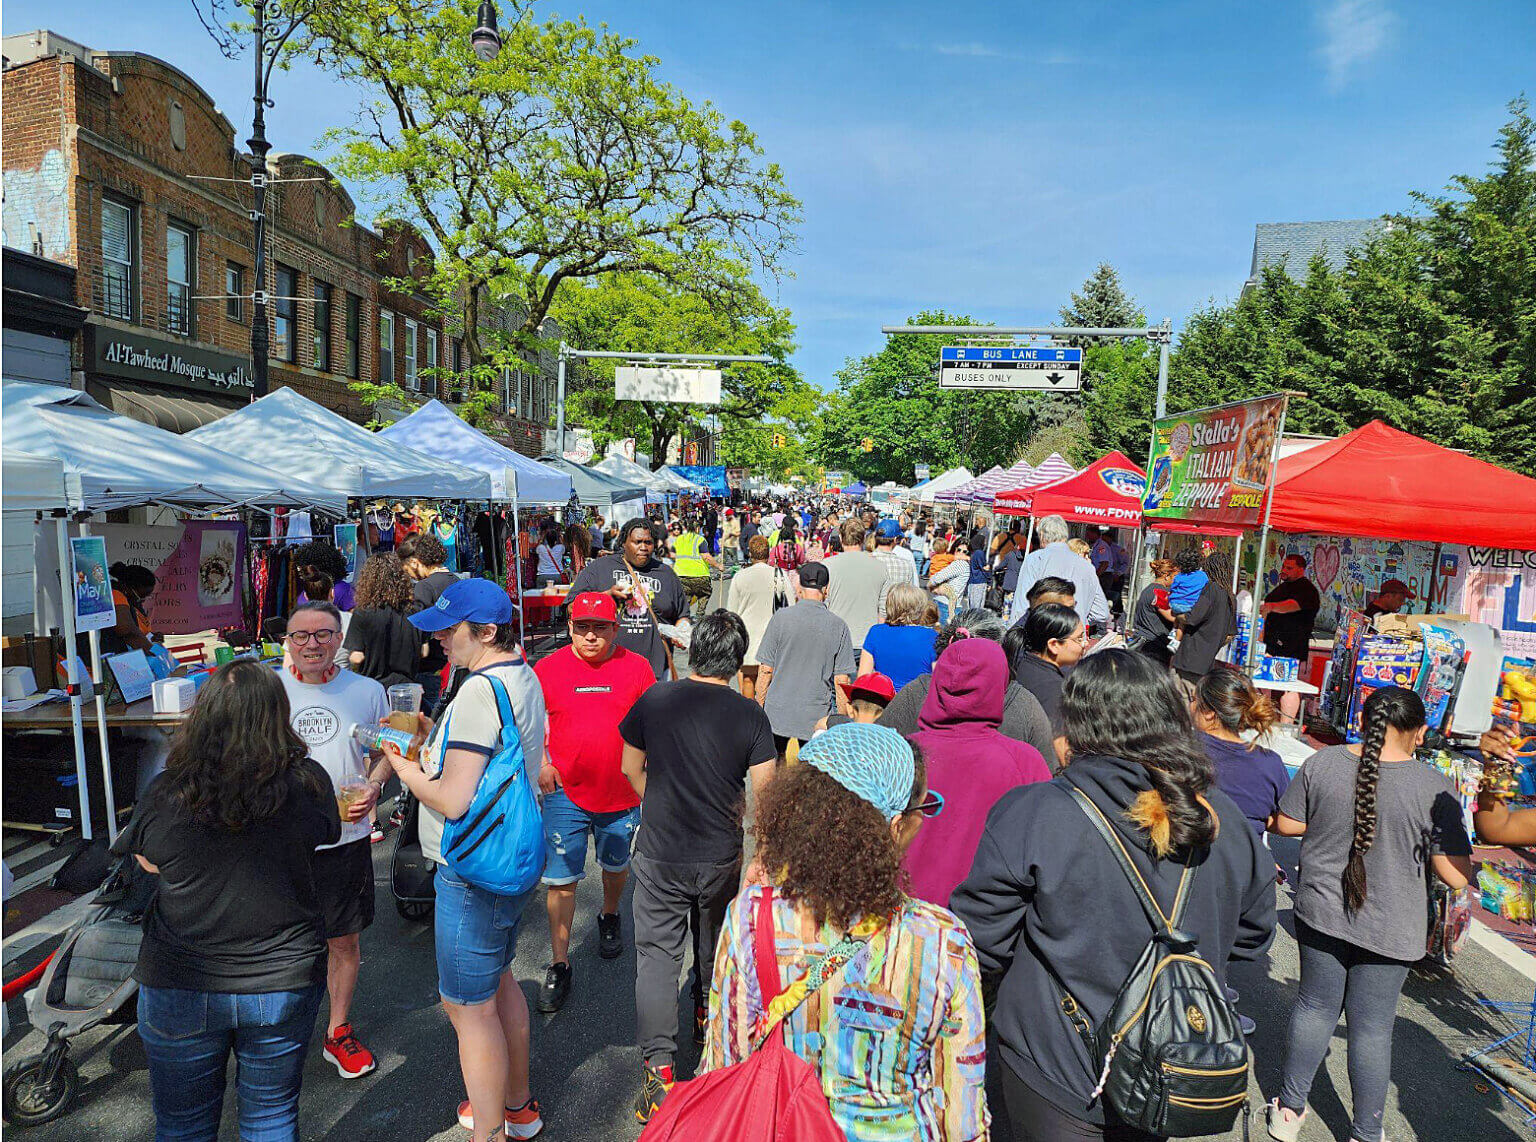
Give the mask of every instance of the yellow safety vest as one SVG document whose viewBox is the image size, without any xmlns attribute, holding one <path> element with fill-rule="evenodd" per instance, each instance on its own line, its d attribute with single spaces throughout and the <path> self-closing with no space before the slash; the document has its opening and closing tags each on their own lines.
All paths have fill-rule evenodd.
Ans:
<svg viewBox="0 0 1536 1142">
<path fill-rule="evenodd" d="M 674 569 L 677 575 L 692 578 L 709 576 L 709 568 L 702 558 L 698 557 L 704 543 L 702 536 L 695 534 L 685 533 L 674 541 L 673 545 L 676 558 Z"/>
</svg>

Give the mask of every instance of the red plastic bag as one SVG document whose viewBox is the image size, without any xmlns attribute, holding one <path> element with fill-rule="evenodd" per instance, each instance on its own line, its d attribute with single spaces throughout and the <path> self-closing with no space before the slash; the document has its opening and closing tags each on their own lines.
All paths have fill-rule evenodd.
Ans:
<svg viewBox="0 0 1536 1142">
<path fill-rule="evenodd" d="M 675 1085 L 642 1133 L 640 1142 L 687 1142 L 706 1138 L 714 1142 L 847 1142 L 844 1134 L 832 1116 L 816 1070 L 784 1044 L 782 1019 L 747 1060 Z M 754 918 L 755 959 L 765 1008 L 780 992 L 774 945 L 772 889 L 762 891 Z"/>
</svg>

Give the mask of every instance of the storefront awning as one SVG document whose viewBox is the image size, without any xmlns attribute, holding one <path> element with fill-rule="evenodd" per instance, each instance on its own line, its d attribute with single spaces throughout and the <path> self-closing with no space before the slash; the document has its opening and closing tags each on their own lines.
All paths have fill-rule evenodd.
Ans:
<svg viewBox="0 0 1536 1142">
<path fill-rule="evenodd" d="M 173 394 L 153 386 L 118 380 L 109 385 L 88 379 L 86 388 L 88 393 L 114 412 L 168 431 L 183 434 L 222 418 L 246 404 L 245 400 L 222 401 L 215 398 Z"/>
</svg>

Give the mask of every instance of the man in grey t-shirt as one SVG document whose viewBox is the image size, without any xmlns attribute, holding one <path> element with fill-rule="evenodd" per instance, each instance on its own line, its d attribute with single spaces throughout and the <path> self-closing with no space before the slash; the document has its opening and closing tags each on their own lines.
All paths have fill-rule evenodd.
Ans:
<svg viewBox="0 0 1536 1142">
<path fill-rule="evenodd" d="M 848 683 L 856 671 L 856 658 L 848 624 L 829 610 L 825 601 L 829 577 L 826 565 L 812 561 L 799 568 L 798 605 L 780 609 L 769 619 L 757 652 L 759 666 L 756 699 L 768 715 L 781 759 L 789 740 L 808 741 L 821 717 L 842 709 L 840 683 Z"/>
</svg>

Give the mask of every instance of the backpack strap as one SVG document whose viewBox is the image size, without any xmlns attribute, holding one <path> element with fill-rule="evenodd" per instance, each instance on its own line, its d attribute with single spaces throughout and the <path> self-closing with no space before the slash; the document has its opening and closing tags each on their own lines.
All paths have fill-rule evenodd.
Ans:
<svg viewBox="0 0 1536 1142">
<path fill-rule="evenodd" d="M 1105 840 L 1133 889 L 1154 930 L 1159 932 L 1174 927 L 1181 918 L 1188 899 L 1188 886 L 1192 878 L 1193 866 L 1186 863 L 1177 891 L 1171 915 L 1163 912 L 1145 879 L 1134 864 L 1126 847 L 1098 806 L 1077 786 L 1069 781 L 1074 800 L 1087 818 Z"/>
</svg>

